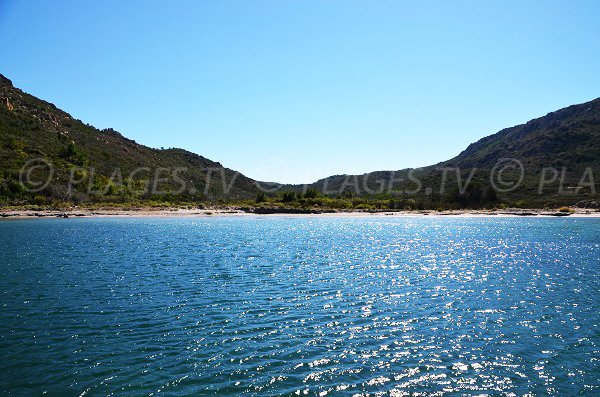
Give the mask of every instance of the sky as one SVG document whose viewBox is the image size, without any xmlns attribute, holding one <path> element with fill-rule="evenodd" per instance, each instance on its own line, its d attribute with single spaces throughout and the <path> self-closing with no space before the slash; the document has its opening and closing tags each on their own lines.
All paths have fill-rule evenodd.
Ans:
<svg viewBox="0 0 600 397">
<path fill-rule="evenodd" d="M 51 102 L 80 120 L 101 128 L 112 128 L 148 147 L 182 147 L 259 180 L 287 183 L 308 183 L 327 176 L 426 166 L 454 157 L 475 140 L 571 104 L 585 102 L 600 97 L 600 2 L 596 1 L 290 1 L 207 0 L 201 1 L 66 1 L 0 0 L 0 71 L 22 90 Z"/>
</svg>

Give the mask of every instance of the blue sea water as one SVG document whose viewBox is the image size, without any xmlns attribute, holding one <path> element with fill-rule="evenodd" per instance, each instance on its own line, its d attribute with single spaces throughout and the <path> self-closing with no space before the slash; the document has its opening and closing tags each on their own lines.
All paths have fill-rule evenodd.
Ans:
<svg viewBox="0 0 600 397">
<path fill-rule="evenodd" d="M 0 221 L 0 393 L 9 396 L 178 396 L 229 395 L 492 396 L 600 396 L 600 219 L 403 217 L 360 218 L 312 217 L 266 217 L 63 219 Z"/>
</svg>

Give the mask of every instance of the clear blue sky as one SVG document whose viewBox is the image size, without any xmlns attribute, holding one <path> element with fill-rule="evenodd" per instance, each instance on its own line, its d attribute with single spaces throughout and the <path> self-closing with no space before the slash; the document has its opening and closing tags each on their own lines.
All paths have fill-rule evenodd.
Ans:
<svg viewBox="0 0 600 397">
<path fill-rule="evenodd" d="M 113 127 L 134 140 L 152 147 L 183 147 L 261 180 L 303 183 L 333 174 L 354 173 L 429 165 L 455 156 L 470 143 L 489 134 L 571 104 L 600 97 L 600 1 L 244 1 L 22 1 L 0 0 L 0 72 L 12 79 L 15 85 L 64 109 L 77 118 L 101 128 Z"/>
</svg>

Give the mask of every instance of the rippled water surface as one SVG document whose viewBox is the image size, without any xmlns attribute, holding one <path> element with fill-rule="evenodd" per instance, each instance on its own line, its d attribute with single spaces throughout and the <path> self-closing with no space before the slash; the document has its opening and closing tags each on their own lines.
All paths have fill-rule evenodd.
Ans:
<svg viewBox="0 0 600 397">
<path fill-rule="evenodd" d="M 143 395 L 194 396 L 207 395 L 422 395 L 429 396 L 600 395 L 600 219 L 395 217 L 351 218 L 223 217 L 219 218 L 22 220 L 0 222 L 0 394 L 12 396 Z"/>
</svg>

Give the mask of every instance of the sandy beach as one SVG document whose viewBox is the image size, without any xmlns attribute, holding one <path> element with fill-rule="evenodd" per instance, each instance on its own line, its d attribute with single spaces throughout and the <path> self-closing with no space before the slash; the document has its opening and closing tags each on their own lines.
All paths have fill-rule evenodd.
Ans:
<svg viewBox="0 0 600 397">
<path fill-rule="evenodd" d="M 423 210 L 411 210 L 391 211 L 381 210 L 373 211 L 315 210 L 293 210 L 269 209 L 272 211 L 256 211 L 246 208 L 242 209 L 237 208 L 191 209 L 173 208 L 167 209 L 145 208 L 122 210 L 124 209 L 83 209 L 76 208 L 66 210 L 0 209 L 0 219 L 63 218 L 116 217 L 219 217 L 228 216 L 261 217 L 266 216 L 307 217 L 386 217 L 390 216 L 401 217 L 441 216 L 464 217 L 486 217 L 490 216 L 509 217 L 600 217 L 600 210 L 572 208 L 570 212 L 561 212 L 557 210 L 545 209 L 519 209 L 511 208 L 495 210 L 451 210 L 445 211 Z"/>
</svg>

